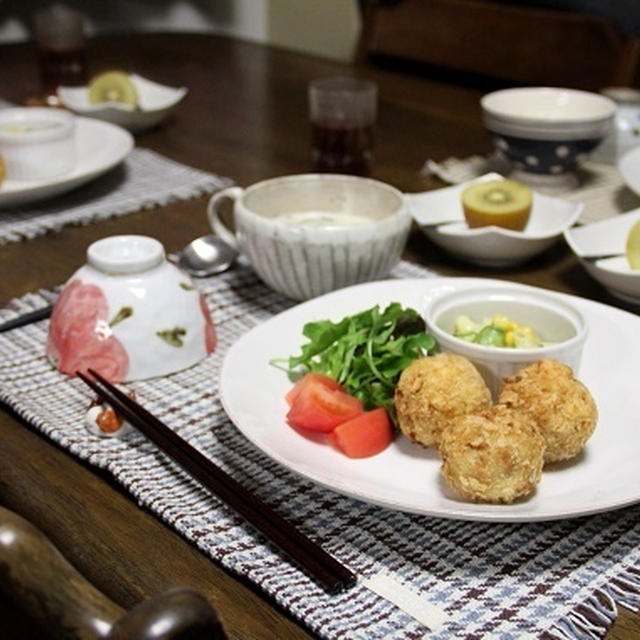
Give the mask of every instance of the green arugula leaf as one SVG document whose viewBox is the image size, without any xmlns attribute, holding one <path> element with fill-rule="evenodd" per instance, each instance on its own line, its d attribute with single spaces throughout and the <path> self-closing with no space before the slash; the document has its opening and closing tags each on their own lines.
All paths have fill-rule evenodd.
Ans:
<svg viewBox="0 0 640 640">
<path fill-rule="evenodd" d="M 393 399 L 395 386 L 402 372 L 413 359 L 437 352 L 438 345 L 434 337 L 426 333 L 423 319 L 416 310 L 402 307 L 400 303 L 392 302 L 382 312 L 378 305 L 354 315 L 346 317 L 336 323 L 326 320 L 311 322 L 304 325 L 302 333 L 309 341 L 301 346 L 300 354 L 287 358 L 289 371 L 301 369 L 325 375 L 340 382 L 349 393 L 359 398 L 367 410 L 377 407 L 385 407 L 394 420 Z"/>
</svg>

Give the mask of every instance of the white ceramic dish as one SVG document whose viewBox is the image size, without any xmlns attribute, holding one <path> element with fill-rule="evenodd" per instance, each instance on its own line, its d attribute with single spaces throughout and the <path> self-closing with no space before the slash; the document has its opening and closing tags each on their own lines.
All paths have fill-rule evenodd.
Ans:
<svg viewBox="0 0 640 640">
<path fill-rule="evenodd" d="M 76 163 L 73 169 L 66 174 L 45 180 L 29 181 L 5 180 L 0 187 L 0 208 L 13 207 L 48 198 L 58 195 L 86 183 L 103 174 L 122 162 L 129 154 L 134 146 L 134 140 L 130 133 L 114 125 L 87 118 L 76 117 L 75 141 L 76 145 Z"/>
<path fill-rule="evenodd" d="M 171 374 L 194 365 L 214 349 L 216 341 L 215 332 L 206 304 L 188 275 L 166 260 L 162 244 L 149 236 L 123 235 L 104 238 L 93 243 L 87 248 L 87 262 L 71 276 L 60 294 L 52 312 L 47 345 L 47 356 L 55 366 L 68 375 L 92 367 L 111 381 L 119 382 L 144 379 Z"/>
<path fill-rule="evenodd" d="M 614 295 L 624 300 L 640 304 L 640 270 L 631 269 L 625 255 L 626 241 L 630 228 L 640 217 L 640 208 L 617 216 L 587 225 L 572 228 L 565 231 L 565 239 L 590 275 L 604 286 Z M 598 259 L 597 256 L 611 256 Z"/>
<path fill-rule="evenodd" d="M 602 141 L 613 127 L 616 105 L 610 98 L 596 93 L 557 87 L 518 87 L 499 90 L 483 96 L 481 103 L 483 121 L 492 138 L 496 151 L 510 161 L 514 168 L 513 177 L 531 185 L 538 185 L 546 190 L 568 188 L 577 184 L 576 168 Z"/>
<path fill-rule="evenodd" d="M 616 107 L 615 103 L 608 97 L 595 93 L 573 89 L 550 87 L 519 87 L 499 90 L 485 95 L 481 100 L 484 122 L 488 129 L 505 135 L 528 139 L 556 141 L 601 138 L 608 132 Z"/>
<path fill-rule="evenodd" d="M 375 280 L 386 276 L 399 259 L 411 227 L 411 217 L 403 194 L 393 187 L 380 181 L 356 176 L 332 174 L 299 174 L 266 180 L 245 188 L 231 187 L 213 195 L 207 209 L 210 224 L 217 235 L 247 258 L 258 275 L 273 289 L 293 299 L 305 300 L 354 283 Z M 233 201 L 234 232 L 230 230 L 219 215 L 220 206 L 227 200 Z"/>
<path fill-rule="evenodd" d="M 168 116 L 187 94 L 187 89 L 183 87 L 177 88 L 164 85 L 152 81 L 132 73 L 130 77 L 137 90 L 139 105 L 135 107 L 120 103 L 112 102 L 96 105 L 90 104 L 88 96 L 88 87 L 58 87 L 58 95 L 64 106 L 79 115 L 100 119 L 120 126 L 136 133 L 152 127 L 160 123 Z"/>
<path fill-rule="evenodd" d="M 532 210 L 526 228 L 520 232 L 493 226 L 470 229 L 465 221 L 461 201 L 461 192 L 472 182 L 503 178 L 499 174 L 489 173 L 468 182 L 427 192 L 406 195 L 413 218 L 431 240 L 454 255 L 466 261 L 489 266 L 503 266 L 520 263 L 527 260 L 548 248 L 561 236 L 564 230 L 572 226 L 581 215 L 583 204 L 541 194 L 534 191 Z"/>
<path fill-rule="evenodd" d="M 623 180 L 628 187 L 635 193 L 640 196 L 640 146 L 637 146 L 624 154 L 620 159 L 617 166 Z"/>
<path fill-rule="evenodd" d="M 75 119 L 71 113 L 62 110 L 50 108 L 17 107 L 0 110 L 0 150 L 6 169 L 6 174 L 13 180 L 44 180 L 54 178 L 72 170 L 76 161 L 74 133 L 75 127 Z"/>
<path fill-rule="evenodd" d="M 539 291 L 533 291 L 506 284 L 500 287 L 493 284 L 465 289 L 449 284 L 431 288 L 426 295 L 424 315 L 428 331 L 434 335 L 443 351 L 453 352 L 471 360 L 483 376 L 495 399 L 503 377 L 515 374 L 526 365 L 541 359 L 552 359 L 568 365 L 578 377 L 584 343 L 587 337 L 587 323 L 577 309 L 566 301 Z M 550 343 L 542 347 L 511 349 L 474 344 L 453 336 L 453 330 L 456 319 L 461 315 L 466 315 L 476 322 L 480 322 L 487 318 L 491 318 L 496 314 L 503 315 L 512 321 L 532 327 L 544 342 Z"/>
<path fill-rule="evenodd" d="M 287 407 L 284 396 L 292 385 L 284 371 L 269 364 L 271 359 L 298 353 L 304 339 L 301 332 L 305 322 L 327 318 L 335 320 L 377 304 L 384 305 L 394 300 L 421 310 L 427 294 L 435 287 L 449 286 L 459 289 L 482 286 L 504 286 L 500 281 L 465 278 L 425 278 L 409 280 L 390 280 L 353 286 L 303 303 L 261 324 L 240 338 L 227 353 L 221 373 L 220 393 L 225 410 L 241 432 L 258 448 L 291 471 L 338 492 L 368 502 L 395 509 L 440 517 L 482 521 L 524 522 L 574 517 L 615 509 L 640 501 L 640 468 L 637 462 L 640 440 L 636 417 L 640 411 L 640 397 L 637 392 L 636 364 L 640 359 L 640 344 L 637 339 L 640 323 L 637 316 L 592 301 L 550 292 L 544 292 L 555 299 L 570 302 L 587 320 L 590 332 L 584 348 L 580 379 L 588 386 L 598 406 L 600 418 L 594 434 L 578 460 L 546 470 L 535 494 L 525 501 L 510 505 L 471 504 L 455 496 L 439 478 L 440 459 L 434 450 L 422 448 L 400 437 L 380 455 L 360 460 L 349 459 L 325 444 L 304 437 L 285 423 Z M 520 285 L 523 290 L 534 292 L 541 290 Z M 247 396 L 247 388 L 252 389 L 250 401 Z"/>
</svg>

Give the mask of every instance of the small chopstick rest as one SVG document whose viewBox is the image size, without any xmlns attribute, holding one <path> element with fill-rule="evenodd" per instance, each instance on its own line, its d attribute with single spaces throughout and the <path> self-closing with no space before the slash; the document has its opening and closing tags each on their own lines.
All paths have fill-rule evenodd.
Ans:
<svg viewBox="0 0 640 640">
<path fill-rule="evenodd" d="M 166 425 L 92 369 L 87 369 L 93 380 L 79 371 L 77 375 L 107 403 L 187 471 L 291 558 L 329 593 L 337 593 L 354 585 L 358 579 L 354 574 L 277 513 L 269 506 L 250 492 L 214 463 L 190 445 Z"/>
</svg>

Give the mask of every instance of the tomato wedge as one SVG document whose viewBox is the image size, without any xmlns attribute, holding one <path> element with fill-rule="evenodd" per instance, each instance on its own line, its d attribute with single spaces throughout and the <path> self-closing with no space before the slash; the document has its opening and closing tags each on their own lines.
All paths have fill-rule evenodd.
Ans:
<svg viewBox="0 0 640 640">
<path fill-rule="evenodd" d="M 320 432 L 329 432 L 342 423 L 347 421 L 363 412 L 362 404 L 360 400 L 339 389 L 331 389 L 322 382 L 315 380 L 310 380 L 303 385 L 294 400 L 287 415 L 287 420 L 293 427 Z"/>
<path fill-rule="evenodd" d="M 336 390 L 345 391 L 341 384 L 329 377 L 321 374 L 309 372 L 297 381 L 293 388 L 285 395 L 285 399 L 288 405 L 292 406 L 299 393 L 310 383 L 320 383 L 332 390 Z"/>
<path fill-rule="evenodd" d="M 373 409 L 339 425 L 329 434 L 328 439 L 330 443 L 350 458 L 362 458 L 372 456 L 384 450 L 391 442 L 393 438 L 392 424 L 387 412 L 384 408 Z"/>
</svg>

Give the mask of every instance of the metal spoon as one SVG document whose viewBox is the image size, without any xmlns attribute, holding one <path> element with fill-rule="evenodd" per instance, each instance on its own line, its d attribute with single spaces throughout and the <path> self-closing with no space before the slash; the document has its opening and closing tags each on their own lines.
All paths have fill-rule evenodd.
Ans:
<svg viewBox="0 0 640 640">
<path fill-rule="evenodd" d="M 215 235 L 207 235 L 194 240 L 185 247 L 180 253 L 168 255 L 169 259 L 189 274 L 195 277 L 205 277 L 226 271 L 233 263 L 238 255 L 238 251 Z"/>
<path fill-rule="evenodd" d="M 180 252 L 176 254 L 169 254 L 167 258 L 194 277 L 204 277 L 224 272 L 232 265 L 238 255 L 238 251 L 223 241 L 218 236 L 209 235 L 195 239 Z M 43 308 L 23 314 L 4 323 L 0 324 L 0 333 L 32 323 L 50 317 L 53 308 L 53 304 Z"/>
</svg>

